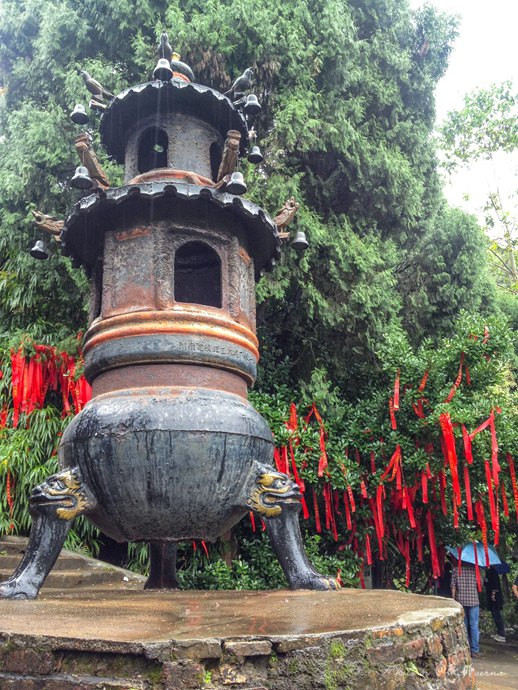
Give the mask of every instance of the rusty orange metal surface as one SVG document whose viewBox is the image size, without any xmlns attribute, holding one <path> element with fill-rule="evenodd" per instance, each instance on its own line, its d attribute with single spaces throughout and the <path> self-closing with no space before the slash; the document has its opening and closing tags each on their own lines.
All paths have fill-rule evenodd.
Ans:
<svg viewBox="0 0 518 690">
<path fill-rule="evenodd" d="M 123 241 L 133 239 L 137 237 L 148 236 L 151 234 L 151 229 L 147 227 L 140 227 L 136 228 L 132 228 L 131 230 L 127 230 L 115 232 L 115 238 L 119 241 Z"/>
<path fill-rule="evenodd" d="M 249 328 L 232 320 L 226 313 L 210 312 L 204 308 L 188 307 L 181 306 L 165 311 L 147 311 L 128 313 L 111 317 L 94 322 L 86 333 L 84 351 L 87 352 L 97 344 L 119 338 L 144 335 L 161 334 L 174 334 L 205 335 L 233 343 L 250 351 L 258 361 L 259 357 L 257 337 Z"/>
<path fill-rule="evenodd" d="M 183 364 L 152 364 L 132 365 L 111 370 L 101 374 L 94 379 L 92 389 L 93 397 L 117 390 L 126 389 L 159 388 L 167 390 L 171 387 L 191 387 L 222 390 L 247 398 L 247 382 L 238 374 L 208 366 L 181 363 Z"/>
</svg>

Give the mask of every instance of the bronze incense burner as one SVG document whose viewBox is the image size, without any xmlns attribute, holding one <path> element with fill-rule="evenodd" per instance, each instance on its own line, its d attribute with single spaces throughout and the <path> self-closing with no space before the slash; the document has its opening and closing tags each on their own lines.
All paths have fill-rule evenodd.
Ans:
<svg viewBox="0 0 518 690">
<path fill-rule="evenodd" d="M 306 559 L 299 529 L 300 494 L 296 483 L 273 469 L 273 439 L 266 422 L 247 401 L 247 389 L 254 383 L 259 346 L 255 332 L 255 282 L 264 270 L 270 270 L 281 249 L 277 226 L 261 208 L 237 195 L 245 184 L 235 166 L 250 136 L 246 113 L 247 101 L 257 110 L 257 101 L 233 89 L 234 100 L 210 88 L 192 83 L 192 71 L 175 56 L 162 56 L 152 81 L 126 90 L 103 106 L 99 89 L 92 107 L 102 108 L 101 140 L 108 153 L 125 167 L 125 186 L 110 188 L 85 140 L 78 137 L 84 166 L 77 174 L 81 186 L 91 175 L 97 188 L 77 203 L 58 235 L 63 253 L 87 271 L 92 285 L 90 324 L 85 337 L 85 373 L 93 388 L 93 398 L 71 422 L 62 437 L 58 453 L 61 471 L 34 490 L 30 502 L 33 523 L 28 550 L 14 575 L 0 586 L 1 597 L 35 598 L 58 555 L 72 520 L 82 514 L 116 541 L 151 542 L 151 571 L 146 587 L 175 587 L 175 542 L 194 539 L 216 540 L 251 510 L 264 519 L 276 553 L 291 588 L 335 589 L 336 581 L 316 573 Z"/>
</svg>

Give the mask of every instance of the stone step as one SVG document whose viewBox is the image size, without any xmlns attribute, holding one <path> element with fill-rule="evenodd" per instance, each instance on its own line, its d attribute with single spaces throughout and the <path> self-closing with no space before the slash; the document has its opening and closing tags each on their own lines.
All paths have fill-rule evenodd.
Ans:
<svg viewBox="0 0 518 690">
<path fill-rule="evenodd" d="M 106 569 L 64 570 L 59 570 L 53 569 L 48 576 L 45 582 L 45 587 L 65 589 L 81 586 L 85 586 L 123 582 L 123 577 L 120 573 Z M 0 568 L 0 582 L 8 579 L 12 573 L 12 569 L 6 569 Z"/>
<path fill-rule="evenodd" d="M 54 569 L 63 569 L 70 570 L 79 569 L 84 569 L 85 565 L 84 560 L 75 556 L 64 555 L 59 558 L 55 565 Z M 21 561 L 23 554 L 9 554 L 3 555 L 0 548 L 0 569 L 4 570 L 9 569 L 14 570 Z"/>
<path fill-rule="evenodd" d="M 63 549 L 45 583 L 44 589 L 52 589 L 67 590 L 77 588 L 98 588 L 103 589 L 116 587 L 121 588 L 140 589 L 146 579 L 142 576 L 89 557 L 81 553 L 77 553 Z M 27 547 L 27 538 L 15 536 L 4 536 L 0 541 L 0 583 L 10 577 L 20 562 Z"/>
<path fill-rule="evenodd" d="M 27 538 L 16 536 L 3 536 L 0 540 L 0 553 L 13 554 L 19 553 L 23 553 L 27 546 Z"/>
</svg>

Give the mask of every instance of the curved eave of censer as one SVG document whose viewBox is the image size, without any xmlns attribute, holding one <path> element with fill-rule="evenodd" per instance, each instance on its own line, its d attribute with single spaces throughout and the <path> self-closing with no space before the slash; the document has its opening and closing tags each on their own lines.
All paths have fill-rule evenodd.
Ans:
<svg viewBox="0 0 518 690">
<path fill-rule="evenodd" d="M 191 83 L 178 79 L 173 79 L 167 82 L 157 80 L 131 87 L 115 97 L 103 114 L 100 125 L 101 141 L 107 152 L 119 163 L 124 163 L 125 147 L 128 131 L 134 127 L 136 121 L 152 115 L 162 115 L 179 111 L 198 117 L 202 114 L 202 118 L 216 129 L 225 138 L 229 129 L 241 131 L 243 146 L 246 140 L 247 126 L 244 116 L 237 110 L 229 99 L 219 92 L 207 86 Z"/>
<path fill-rule="evenodd" d="M 83 198 L 75 206 L 65 223 L 61 236 L 62 254 L 71 257 L 75 266 L 82 265 L 89 275 L 103 250 L 104 232 L 116 228 L 122 219 L 132 217 L 135 213 L 144 214 L 151 222 L 172 217 L 171 203 L 179 202 L 196 203 L 208 207 L 215 205 L 237 218 L 245 231 L 249 251 L 254 261 L 256 280 L 262 271 L 269 271 L 280 256 L 280 241 L 277 227 L 262 208 L 250 201 L 234 195 L 207 187 L 178 182 L 157 182 L 134 184 L 95 193 Z"/>
</svg>

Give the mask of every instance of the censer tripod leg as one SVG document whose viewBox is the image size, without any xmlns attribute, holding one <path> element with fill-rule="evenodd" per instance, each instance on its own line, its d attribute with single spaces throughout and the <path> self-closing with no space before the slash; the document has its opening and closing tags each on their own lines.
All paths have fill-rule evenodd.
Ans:
<svg viewBox="0 0 518 690">
<path fill-rule="evenodd" d="M 278 559 L 291 589 L 333 590 L 341 588 L 336 579 L 321 575 L 311 565 L 306 555 L 299 525 L 299 515 L 301 508 L 299 487 L 287 475 L 268 469 L 257 477 L 247 505 L 265 521 L 275 554 Z"/>
<path fill-rule="evenodd" d="M 175 589 L 179 588 L 179 584 L 176 575 L 177 544 L 173 542 L 150 542 L 150 573 L 143 589 Z"/>
<path fill-rule="evenodd" d="M 95 506 L 95 501 L 82 482 L 78 468 L 72 468 L 53 475 L 33 490 L 29 502 L 30 512 L 33 519 L 28 545 L 22 560 L 12 576 L 0 585 L 0 598 L 31 599 L 36 597 L 47 576 L 54 565 L 63 546 L 66 536 L 74 518 Z"/>
</svg>

